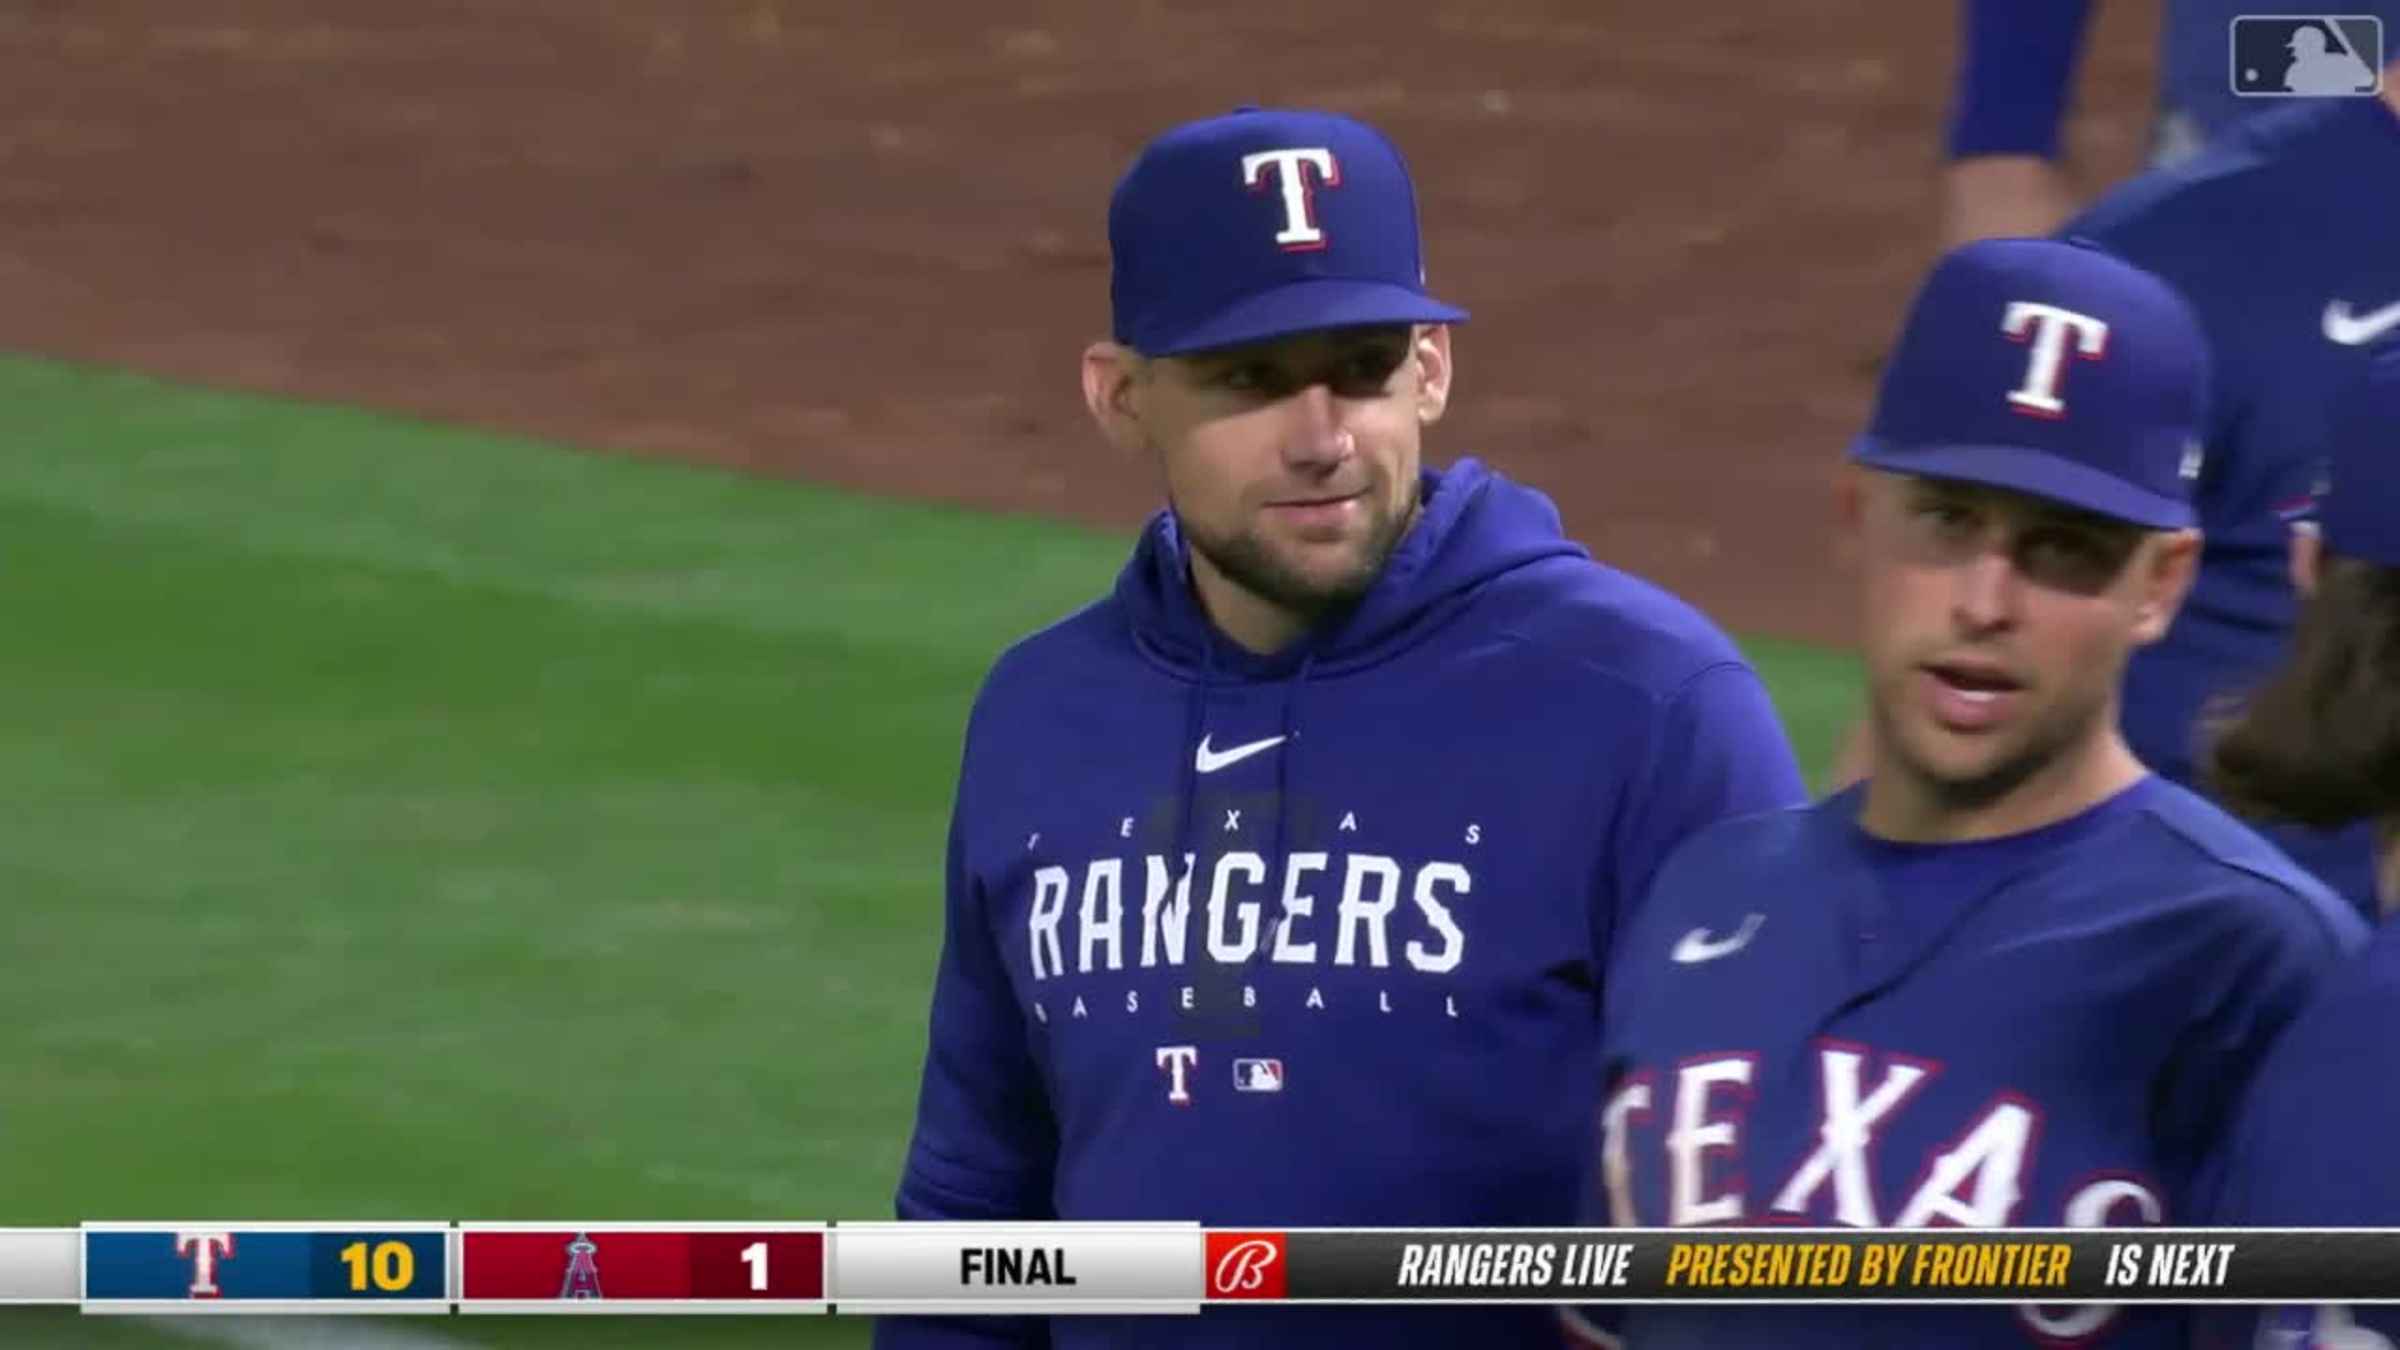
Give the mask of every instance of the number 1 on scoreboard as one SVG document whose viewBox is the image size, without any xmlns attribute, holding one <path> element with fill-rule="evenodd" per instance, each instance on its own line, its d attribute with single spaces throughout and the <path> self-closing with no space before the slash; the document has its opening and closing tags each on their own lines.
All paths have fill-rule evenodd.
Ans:
<svg viewBox="0 0 2400 1350">
<path fill-rule="evenodd" d="M 740 1259 L 750 1267 L 750 1289 L 755 1292 L 766 1292 L 769 1288 L 768 1263 L 768 1244 L 764 1241 L 757 1241 L 742 1249 L 739 1254 Z"/>
</svg>

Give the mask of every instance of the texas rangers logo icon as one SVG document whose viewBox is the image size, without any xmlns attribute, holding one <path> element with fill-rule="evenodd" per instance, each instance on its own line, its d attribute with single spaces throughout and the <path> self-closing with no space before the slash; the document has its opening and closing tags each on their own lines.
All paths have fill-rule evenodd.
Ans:
<svg viewBox="0 0 2400 1350">
<path fill-rule="evenodd" d="M 230 1261 L 235 1257 L 236 1243 L 233 1233 L 221 1231 L 177 1232 L 174 1238 L 174 1249 L 177 1255 L 192 1261 L 193 1273 L 188 1290 L 189 1297 L 196 1299 L 220 1298 L 221 1290 L 216 1281 L 217 1268 L 220 1262 Z"/>
<path fill-rule="evenodd" d="M 566 1247 L 567 1262 L 559 1298 L 573 1300 L 594 1300 L 602 1298 L 596 1259 L 597 1245 L 583 1232 L 577 1232 Z"/>
<path fill-rule="evenodd" d="M 1158 1046 L 1154 1055 L 1155 1065 L 1167 1075 L 1168 1090 L 1167 1098 L 1170 1103 L 1180 1106 L 1189 1106 L 1192 1101 L 1189 1085 L 1189 1072 L 1198 1059 L 1198 1048 L 1192 1045 Z"/>
<path fill-rule="evenodd" d="M 1288 1272 L 1286 1258 L 1286 1235 L 1281 1232 L 1213 1232 L 1207 1232 L 1205 1257 L 1209 1268 L 1207 1297 L 1211 1299 L 1282 1299 L 1288 1294 Z"/>
<path fill-rule="evenodd" d="M 1256 192 L 1265 188 L 1270 170 L 1279 187 L 1284 216 L 1283 227 L 1273 238 L 1284 251 L 1315 251 L 1327 247 L 1327 237 L 1315 218 L 1314 199 L 1315 187 L 1332 188 L 1341 185 L 1340 167 L 1329 147 L 1280 148 L 1244 155 L 1240 166 L 1244 186 Z M 1318 182 L 1313 186 L 1309 180 L 1312 168 Z"/>
<path fill-rule="evenodd" d="M 2061 390 L 2064 354 L 2070 332 L 2074 336 L 2076 354 L 2081 360 L 2098 361 L 2104 356 L 2110 326 L 2099 318 L 2047 304 L 2021 301 L 2008 304 L 2001 323 L 2002 332 L 2012 341 L 2031 343 L 2023 382 L 2006 396 L 2012 411 L 2047 419 L 2065 418 L 2067 409 Z"/>
</svg>

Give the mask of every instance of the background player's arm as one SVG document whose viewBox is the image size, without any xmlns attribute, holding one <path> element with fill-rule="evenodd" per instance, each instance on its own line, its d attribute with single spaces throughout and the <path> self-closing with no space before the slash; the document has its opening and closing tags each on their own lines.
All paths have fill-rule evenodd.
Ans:
<svg viewBox="0 0 2400 1350">
<path fill-rule="evenodd" d="M 2239 928 L 2194 939 L 2195 948 L 2210 953 L 2204 968 L 2213 985 L 2159 1081 L 2155 1097 L 2155 1124 L 2168 1155 L 2192 1159 L 2194 1177 L 2185 1194 L 2174 1198 L 2169 1223 L 2214 1223 L 2227 1203 L 2226 1182 L 2238 1145 L 2237 1109 L 2258 1079 L 2270 1048 L 2321 990 L 2328 976 L 2365 942 L 2365 925 L 2338 900 L 2319 907 L 2294 894 L 2275 890 L 2221 910 Z"/>
<path fill-rule="evenodd" d="M 1959 59 L 1946 130 L 1946 161 L 1942 180 L 1943 247 L 1988 237 L 2037 237 L 2051 234 L 2073 210 L 2072 187 L 2060 164 L 2061 132 L 2068 96 L 2089 17 L 2091 0 L 1960 0 Z"/>
<path fill-rule="evenodd" d="M 976 881 L 966 867 L 961 836 L 964 811 L 963 803 L 954 813 L 948 850 L 945 938 L 937 972 L 917 1121 L 898 1191 L 896 1213 L 906 1220 L 1038 1220 L 1056 1217 L 1052 1189 L 1057 1150 L 1057 1129 L 1016 1001 L 986 919 Z M 874 1337 L 878 1350 L 969 1350 L 1004 1346 L 1036 1350 L 1050 1343 L 1045 1319 L 1017 1317 L 939 1318 L 883 1318 Z"/>
</svg>

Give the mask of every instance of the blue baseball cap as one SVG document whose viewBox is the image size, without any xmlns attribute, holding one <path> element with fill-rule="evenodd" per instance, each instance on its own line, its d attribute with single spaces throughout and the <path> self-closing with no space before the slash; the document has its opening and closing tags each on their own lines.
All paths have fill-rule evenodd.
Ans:
<svg viewBox="0 0 2400 1350">
<path fill-rule="evenodd" d="M 2337 397 L 2332 412 L 2328 464 L 2329 490 L 2325 493 L 2318 514 L 2324 545 L 2335 554 L 2400 568 L 2400 343 L 2379 348 L 2368 360 L 2362 378 L 2346 385 Z"/>
<path fill-rule="evenodd" d="M 1899 473 L 1972 482 L 2019 491 L 2155 530 L 2193 526 L 2192 493 L 2201 468 L 2200 431 L 2207 391 L 2208 356 L 2199 322 L 2187 303 L 2159 278 L 2080 241 L 2003 239 L 1972 242 L 1943 256 L 1918 292 L 1883 375 L 1869 426 L 1851 447 L 1854 461 Z"/>
<path fill-rule="evenodd" d="M 1398 149 L 1377 130 L 1355 119 L 1323 112 L 1246 108 L 1172 129 L 1145 147 L 1116 187 L 1109 210 L 1114 338 L 1146 356 L 1165 356 L 1239 345 L 1308 331 L 1360 325 L 1462 322 L 1468 314 L 1427 295 L 1414 187 Z"/>
</svg>

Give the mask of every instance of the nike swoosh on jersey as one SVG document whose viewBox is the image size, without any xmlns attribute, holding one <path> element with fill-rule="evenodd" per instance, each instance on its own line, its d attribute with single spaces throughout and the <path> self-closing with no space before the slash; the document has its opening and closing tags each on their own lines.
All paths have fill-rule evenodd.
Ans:
<svg viewBox="0 0 2400 1350">
<path fill-rule="evenodd" d="M 1212 749 L 1210 737 L 1205 736 L 1197 748 L 1195 767 L 1199 774 L 1209 774 L 1277 746 L 1287 739 L 1287 735 L 1278 735 L 1217 751 Z"/>
<path fill-rule="evenodd" d="M 1715 960 L 1735 953 L 1746 947 L 1762 926 L 1766 915 L 1752 911 L 1734 933 L 1724 938 L 1713 937 L 1707 928 L 1696 928 L 1686 933 L 1677 943 L 1671 953 L 1671 960 L 1681 964 L 1696 964 Z"/>
<path fill-rule="evenodd" d="M 2360 345 L 2371 341 L 2388 330 L 2400 325 L 2400 301 L 2363 314 L 2354 314 L 2349 302 L 2341 300 L 2328 302 L 2322 318 L 2325 337 L 2344 345 Z"/>
</svg>

